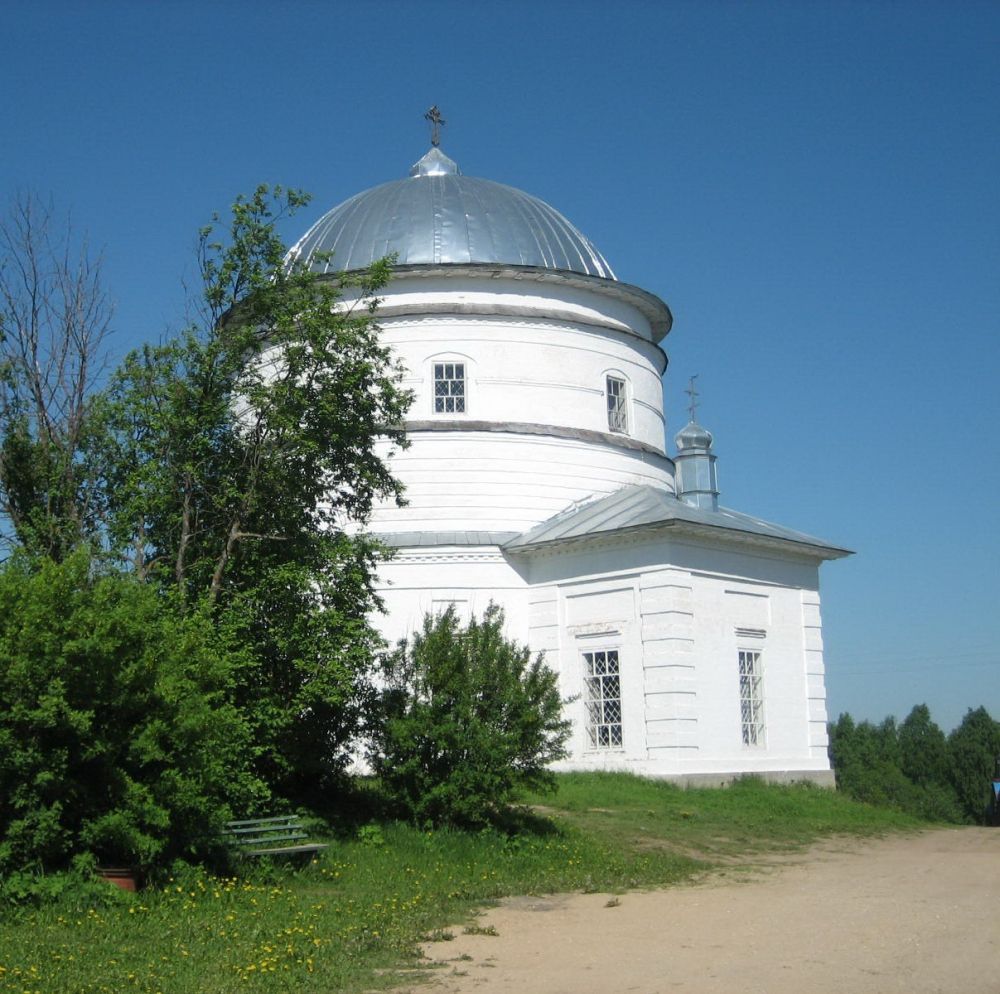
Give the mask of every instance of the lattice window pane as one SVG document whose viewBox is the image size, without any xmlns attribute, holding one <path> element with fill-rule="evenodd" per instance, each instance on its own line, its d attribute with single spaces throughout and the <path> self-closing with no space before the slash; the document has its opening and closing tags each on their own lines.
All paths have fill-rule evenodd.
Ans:
<svg viewBox="0 0 1000 994">
<path fill-rule="evenodd" d="M 434 363 L 434 407 L 435 413 L 464 413 L 466 400 L 465 387 L 466 382 L 464 363 Z"/>
<path fill-rule="evenodd" d="M 588 738 L 592 748 L 619 748 L 622 744 L 622 713 L 618 650 L 600 650 L 583 653 L 585 672 L 584 680 Z"/>
<path fill-rule="evenodd" d="M 763 746 L 765 742 L 765 729 L 763 695 L 763 673 L 761 653 L 757 651 L 739 650 L 738 656 L 741 726 L 742 742 L 748 746 Z"/>
</svg>

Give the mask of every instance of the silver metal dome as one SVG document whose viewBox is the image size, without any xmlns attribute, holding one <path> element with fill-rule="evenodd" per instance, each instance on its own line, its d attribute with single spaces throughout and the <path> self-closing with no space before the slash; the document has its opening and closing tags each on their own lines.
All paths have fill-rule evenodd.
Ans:
<svg viewBox="0 0 1000 994">
<path fill-rule="evenodd" d="M 713 443 L 713 436 L 708 430 L 692 421 L 679 431 L 675 438 L 675 445 L 679 451 L 698 450 L 707 450 L 711 448 Z"/>
<path fill-rule="evenodd" d="M 395 252 L 397 265 L 502 263 L 566 271 L 616 280 L 610 265 L 592 243 L 560 213 L 542 201 L 512 187 L 483 179 L 462 176 L 455 162 L 434 147 L 411 168 L 410 178 L 388 182 L 358 194 L 326 213 L 293 248 L 291 254 L 323 272 L 350 271 L 365 268 L 374 261 Z M 333 253 L 329 260 L 313 262 L 317 253 Z"/>
</svg>

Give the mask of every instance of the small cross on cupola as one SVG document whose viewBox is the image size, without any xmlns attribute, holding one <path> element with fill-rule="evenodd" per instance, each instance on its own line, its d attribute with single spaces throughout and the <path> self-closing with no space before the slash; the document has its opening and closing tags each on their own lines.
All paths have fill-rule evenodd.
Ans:
<svg viewBox="0 0 1000 994">
<path fill-rule="evenodd" d="M 431 125 L 431 145 L 435 148 L 440 147 L 440 129 L 446 122 L 437 106 L 433 105 L 423 116 Z"/>
<path fill-rule="evenodd" d="M 700 395 L 695 386 L 695 382 L 699 374 L 694 374 L 689 379 L 689 384 L 684 392 L 688 394 L 690 400 L 688 408 L 689 414 L 689 419 L 691 423 L 696 423 L 696 413 L 698 405 L 697 399 Z"/>
</svg>

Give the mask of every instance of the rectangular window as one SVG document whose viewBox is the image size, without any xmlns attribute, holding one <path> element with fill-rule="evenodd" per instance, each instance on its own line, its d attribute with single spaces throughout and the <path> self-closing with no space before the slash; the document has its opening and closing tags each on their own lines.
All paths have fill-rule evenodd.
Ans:
<svg viewBox="0 0 1000 994">
<path fill-rule="evenodd" d="M 765 746 L 764 736 L 763 677 L 761 655 L 759 651 L 739 650 L 739 676 L 742 742 L 748 746 Z"/>
<path fill-rule="evenodd" d="M 608 422 L 610 431 L 620 433 L 628 433 L 628 427 L 626 401 L 626 384 L 624 380 L 613 376 L 606 376 L 606 390 L 608 413 Z"/>
<path fill-rule="evenodd" d="M 434 413 L 465 413 L 466 393 L 465 367 L 463 363 L 447 363 L 434 363 Z"/>
<path fill-rule="evenodd" d="M 618 650 L 602 650 L 583 653 L 585 668 L 585 700 L 587 711 L 587 730 L 591 748 L 620 748 L 622 744 L 622 714 Z"/>
</svg>

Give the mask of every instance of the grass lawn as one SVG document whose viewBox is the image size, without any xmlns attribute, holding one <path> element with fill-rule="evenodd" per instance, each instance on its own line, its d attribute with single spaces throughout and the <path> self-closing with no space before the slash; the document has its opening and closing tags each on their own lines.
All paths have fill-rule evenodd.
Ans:
<svg viewBox="0 0 1000 994">
<path fill-rule="evenodd" d="M 726 790 L 687 790 L 618 774 L 561 775 L 557 794 L 524 799 L 534 807 L 516 833 L 424 831 L 400 824 L 368 825 L 353 838 L 334 840 L 318 860 L 297 871 L 260 868 L 241 879 L 218 879 L 193 871 L 131 896 L 105 884 L 74 890 L 41 909 L 4 911 L 0 923 L 0 994 L 118 994 L 130 991 L 187 994 L 235 992 L 356 992 L 394 984 L 393 968 L 412 966 L 416 943 L 470 918 L 477 905 L 511 894 L 583 890 L 609 891 L 682 882 L 719 861 L 796 848 L 831 834 L 868 835 L 923 825 L 895 812 L 859 805 L 830 791 L 744 782 Z"/>
</svg>

